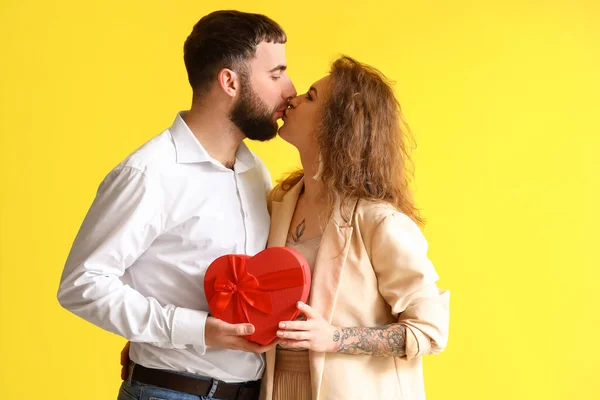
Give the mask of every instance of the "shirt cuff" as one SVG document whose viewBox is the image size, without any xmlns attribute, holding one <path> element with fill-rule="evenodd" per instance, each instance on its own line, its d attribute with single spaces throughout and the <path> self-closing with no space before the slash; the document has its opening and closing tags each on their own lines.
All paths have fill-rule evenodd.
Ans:
<svg viewBox="0 0 600 400">
<path fill-rule="evenodd" d="M 187 346 L 192 346 L 202 355 L 206 353 L 205 334 L 205 328 L 206 320 L 208 316 L 208 312 L 195 310 L 184 308 L 177 308 L 174 313 L 173 327 L 171 335 L 173 345 L 178 346 L 182 345 Z"/>
</svg>

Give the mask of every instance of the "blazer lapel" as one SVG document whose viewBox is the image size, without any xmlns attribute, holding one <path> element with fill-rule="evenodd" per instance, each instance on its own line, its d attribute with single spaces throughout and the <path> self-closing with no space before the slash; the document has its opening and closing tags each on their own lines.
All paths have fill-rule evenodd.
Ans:
<svg viewBox="0 0 600 400">
<path fill-rule="evenodd" d="M 280 247 L 285 246 L 288 233 L 291 222 L 299 196 L 304 184 L 303 178 L 298 183 L 287 192 L 280 201 L 273 201 L 271 207 L 271 221 L 269 237 L 267 247 Z"/>
<path fill-rule="evenodd" d="M 331 323 L 341 277 L 350 247 L 353 230 L 354 215 L 353 214 L 349 224 L 343 221 L 341 217 L 339 204 L 335 206 L 332 217 L 328 222 L 319 248 L 313 271 L 311 293 L 309 302 L 312 308 L 319 312 L 325 320 Z M 311 368 L 312 396 L 313 400 L 318 399 L 321 386 L 326 354 L 309 351 L 309 357 Z M 355 203 L 353 210 L 357 209 Z"/>
<path fill-rule="evenodd" d="M 273 201 L 271 205 L 271 221 L 269 237 L 267 247 L 280 247 L 285 246 L 288 233 L 291 222 L 299 196 L 304 184 L 302 179 L 284 195 L 280 201 Z M 263 377 L 261 396 L 261 400 L 272 400 L 275 361 L 276 357 L 276 347 L 265 353 L 266 361 L 266 368 Z"/>
<path fill-rule="evenodd" d="M 318 251 L 312 275 L 312 284 L 309 304 L 331 323 L 341 277 L 350 246 L 353 230 L 354 214 L 348 225 L 341 217 L 339 204 L 335 206 L 332 216 L 328 222 Z M 267 247 L 285 246 L 291 222 L 299 196 L 304 184 L 303 178 L 278 201 L 272 201 L 271 228 Z M 317 399 L 321 387 L 325 358 L 325 353 L 308 352 L 311 366 L 312 396 L 313 400 Z M 268 393 L 272 391 L 276 350 L 274 349 L 266 353 L 267 368 L 264 378 L 269 388 Z M 352 207 L 355 212 L 357 203 Z M 270 400 L 270 395 L 264 398 Z"/>
</svg>

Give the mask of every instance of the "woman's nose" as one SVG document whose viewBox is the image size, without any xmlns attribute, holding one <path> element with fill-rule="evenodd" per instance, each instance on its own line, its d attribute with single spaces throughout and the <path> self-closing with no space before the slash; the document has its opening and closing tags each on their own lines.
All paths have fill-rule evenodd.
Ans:
<svg viewBox="0 0 600 400">
<path fill-rule="evenodd" d="M 292 108 L 298 107 L 297 106 L 299 102 L 299 97 L 297 96 L 290 98 L 289 102 L 288 100 L 288 105 Z"/>
</svg>

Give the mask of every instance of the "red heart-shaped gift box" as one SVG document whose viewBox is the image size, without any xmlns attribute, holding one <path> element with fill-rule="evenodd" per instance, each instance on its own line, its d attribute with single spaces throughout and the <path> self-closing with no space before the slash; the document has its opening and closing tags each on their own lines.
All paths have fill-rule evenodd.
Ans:
<svg viewBox="0 0 600 400">
<path fill-rule="evenodd" d="M 297 308 L 297 301 L 307 302 L 311 284 L 310 269 L 306 260 L 298 251 L 285 247 L 272 247 L 258 253 L 252 257 L 244 255 L 225 255 L 212 262 L 205 275 L 204 284 L 205 293 L 211 314 L 215 317 L 229 323 L 250 323 L 254 325 L 255 333 L 245 337 L 254 342 L 265 345 L 275 340 L 279 322 L 297 319 L 300 312 Z"/>
</svg>

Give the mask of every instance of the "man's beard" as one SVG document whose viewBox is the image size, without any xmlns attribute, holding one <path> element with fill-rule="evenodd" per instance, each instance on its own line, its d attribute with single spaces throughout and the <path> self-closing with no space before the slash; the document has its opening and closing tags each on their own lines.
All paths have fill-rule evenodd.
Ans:
<svg viewBox="0 0 600 400">
<path fill-rule="evenodd" d="M 252 88 L 248 79 L 242 76 L 240 98 L 233 107 L 230 113 L 229 118 L 244 135 L 251 140 L 266 141 L 272 139 L 276 136 L 278 129 L 277 122 L 272 119 L 276 111 L 271 109 L 263 102 Z"/>
</svg>

